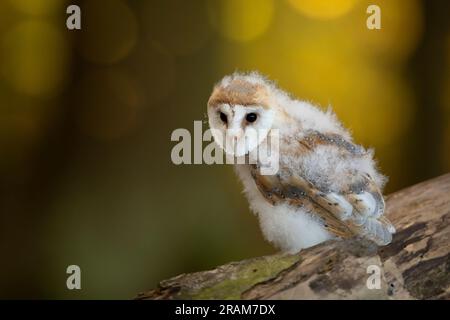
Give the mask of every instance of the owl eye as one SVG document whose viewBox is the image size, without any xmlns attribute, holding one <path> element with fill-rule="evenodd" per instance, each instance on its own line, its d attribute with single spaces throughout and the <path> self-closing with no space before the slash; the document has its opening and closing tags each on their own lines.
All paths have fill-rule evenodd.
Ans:
<svg viewBox="0 0 450 320">
<path fill-rule="evenodd" d="M 246 120 L 251 123 L 255 121 L 256 121 L 257 117 L 257 114 L 255 113 L 248 113 L 246 116 Z"/>
<path fill-rule="evenodd" d="M 220 119 L 225 123 L 227 123 L 227 115 L 225 113 L 221 112 L 220 113 Z"/>
</svg>

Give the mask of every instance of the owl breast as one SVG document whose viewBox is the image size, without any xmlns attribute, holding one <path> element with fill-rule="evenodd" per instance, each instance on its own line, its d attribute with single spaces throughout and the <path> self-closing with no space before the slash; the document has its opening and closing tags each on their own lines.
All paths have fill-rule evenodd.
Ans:
<svg viewBox="0 0 450 320">
<path fill-rule="evenodd" d="M 264 209 L 262 207 L 258 214 L 261 228 L 266 240 L 272 243 L 284 252 L 295 253 L 302 249 L 311 247 L 334 237 L 324 228 L 322 223 L 316 220 L 307 212 L 302 209 L 283 204 Z"/>
</svg>

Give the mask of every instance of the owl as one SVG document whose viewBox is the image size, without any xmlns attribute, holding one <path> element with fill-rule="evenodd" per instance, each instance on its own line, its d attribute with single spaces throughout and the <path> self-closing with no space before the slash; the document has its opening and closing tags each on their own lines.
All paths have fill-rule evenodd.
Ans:
<svg viewBox="0 0 450 320">
<path fill-rule="evenodd" d="M 283 252 L 294 253 L 330 239 L 367 239 L 381 246 L 389 244 L 396 229 L 384 215 L 385 205 L 382 192 L 386 179 L 377 169 L 373 156 L 373 150 L 364 148 L 354 143 L 350 134 L 341 124 L 331 109 L 323 111 L 310 103 L 294 99 L 260 74 L 253 73 L 235 73 L 225 77 L 215 85 L 207 105 L 208 120 L 215 142 L 224 149 L 229 157 L 242 158 L 246 161 L 236 161 L 235 170 L 242 183 L 251 209 L 258 218 L 264 237 Z M 269 174 L 262 172 L 261 168 L 267 165 L 267 157 L 261 156 L 267 148 L 277 161 L 276 172 Z M 277 140 L 276 148 L 269 145 L 274 136 Z"/>
</svg>

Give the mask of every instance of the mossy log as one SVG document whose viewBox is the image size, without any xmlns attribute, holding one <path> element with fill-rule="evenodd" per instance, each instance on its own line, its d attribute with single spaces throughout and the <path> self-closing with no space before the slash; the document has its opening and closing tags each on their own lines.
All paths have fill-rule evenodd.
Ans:
<svg viewBox="0 0 450 320">
<path fill-rule="evenodd" d="M 386 214 L 396 227 L 397 231 L 390 246 L 378 247 L 370 243 L 354 239 L 342 241 L 332 240 L 304 250 L 294 255 L 279 254 L 249 259 L 220 266 L 212 270 L 180 275 L 170 279 L 162 281 L 156 289 L 138 294 L 137 299 L 450 299 L 450 173 L 442 176 L 399 191 L 386 198 Z M 373 269 L 373 265 L 379 272 L 380 286 L 374 288 L 367 283 Z"/>
</svg>

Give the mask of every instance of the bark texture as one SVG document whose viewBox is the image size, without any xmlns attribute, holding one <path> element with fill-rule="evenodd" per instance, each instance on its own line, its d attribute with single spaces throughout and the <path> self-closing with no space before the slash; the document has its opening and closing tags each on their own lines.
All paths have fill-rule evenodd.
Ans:
<svg viewBox="0 0 450 320">
<path fill-rule="evenodd" d="M 450 173 L 442 176 L 399 191 L 386 198 L 386 215 L 393 223 L 397 230 L 390 245 L 378 248 L 372 243 L 355 239 L 343 241 L 329 241 L 304 250 L 294 255 L 279 254 L 249 259 L 220 266 L 212 270 L 180 275 L 160 282 L 158 288 L 137 295 L 136 299 L 450 299 Z M 367 281 L 375 285 L 373 274 L 378 269 L 380 273 L 381 284 L 380 289 L 369 289 Z"/>
</svg>

